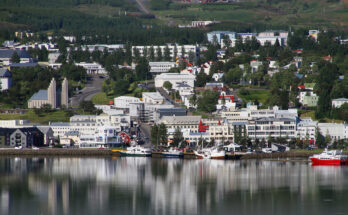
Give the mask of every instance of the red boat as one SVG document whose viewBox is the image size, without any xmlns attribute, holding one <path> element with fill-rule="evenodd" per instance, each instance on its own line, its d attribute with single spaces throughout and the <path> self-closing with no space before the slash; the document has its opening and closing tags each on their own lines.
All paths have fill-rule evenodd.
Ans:
<svg viewBox="0 0 348 215">
<path fill-rule="evenodd" d="M 334 150 L 328 151 L 326 148 L 325 151 L 320 154 L 312 155 L 314 156 L 310 157 L 311 161 L 312 161 L 312 165 L 347 165 L 348 163 L 348 156 L 342 154 L 342 151 Z"/>
</svg>

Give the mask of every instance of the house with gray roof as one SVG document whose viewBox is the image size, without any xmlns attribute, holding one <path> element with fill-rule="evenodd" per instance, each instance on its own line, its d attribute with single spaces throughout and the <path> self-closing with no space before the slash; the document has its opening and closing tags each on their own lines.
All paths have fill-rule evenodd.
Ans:
<svg viewBox="0 0 348 215">
<path fill-rule="evenodd" d="M 12 63 L 11 59 L 15 52 L 16 53 L 17 53 L 20 58 L 20 63 L 26 63 L 33 62 L 33 60 L 30 56 L 29 52 L 25 50 L 20 50 L 4 49 L 0 49 L 0 65 L 8 66 L 8 65 L 12 64 Z"/>
<path fill-rule="evenodd" d="M 12 75 L 10 71 L 8 69 L 4 68 L 0 68 L 0 90 L 3 91 L 8 90 L 12 85 Z"/>
</svg>

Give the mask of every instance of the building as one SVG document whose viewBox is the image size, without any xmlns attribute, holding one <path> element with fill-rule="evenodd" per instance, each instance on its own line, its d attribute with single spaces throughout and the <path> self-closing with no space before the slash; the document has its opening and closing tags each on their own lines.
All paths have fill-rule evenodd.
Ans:
<svg viewBox="0 0 348 215">
<path fill-rule="evenodd" d="M 119 147 L 123 145 L 122 139 L 120 135 L 119 137 L 117 131 L 115 128 L 108 126 L 102 126 L 97 128 L 95 133 L 92 134 L 80 135 L 80 140 L 79 147 L 82 148 L 106 148 Z"/>
<path fill-rule="evenodd" d="M 278 41 L 280 46 L 285 46 L 287 45 L 288 33 L 287 31 L 278 30 L 276 31 L 271 30 L 271 31 L 260 32 L 256 38 L 260 44 L 260 45 L 264 46 L 267 42 L 268 43 L 271 45 L 273 45 Z"/>
<path fill-rule="evenodd" d="M 151 49 L 153 48 L 155 56 L 157 57 L 158 56 L 157 54 L 158 50 L 161 50 L 162 56 L 164 56 L 165 51 L 167 47 L 168 47 L 170 54 L 170 56 L 173 60 L 174 56 L 181 57 L 183 57 L 188 58 L 191 52 L 195 57 L 198 57 L 200 53 L 200 47 L 197 45 L 184 45 L 170 44 L 166 44 L 168 45 L 156 46 L 132 46 L 132 50 L 137 49 L 140 55 L 144 57 L 144 53 L 147 53 L 147 55 L 149 54 Z M 134 51 L 133 51 L 133 55 L 134 55 Z"/>
<path fill-rule="evenodd" d="M 150 70 L 151 73 L 163 73 L 170 72 L 168 71 L 172 68 L 178 67 L 178 63 L 174 62 L 149 62 Z"/>
<path fill-rule="evenodd" d="M 8 90 L 12 85 L 12 75 L 10 71 L 8 69 L 4 68 L 0 68 L 0 90 L 3 91 Z"/>
<path fill-rule="evenodd" d="M 314 93 L 311 94 L 313 95 L 305 95 L 303 98 L 303 100 L 302 105 L 308 107 L 313 107 L 317 106 L 318 100 L 319 100 L 319 96 L 318 96 Z"/>
<path fill-rule="evenodd" d="M 177 88 L 178 84 L 183 83 L 185 83 L 191 87 L 194 87 L 194 84 L 196 76 L 192 74 L 187 74 L 169 73 L 163 73 L 161 74 L 156 76 L 155 79 L 155 87 L 158 88 L 163 87 L 163 84 L 167 81 L 171 83 L 173 89 L 177 90 Z"/>
<path fill-rule="evenodd" d="M 87 74 L 95 75 L 93 74 L 105 74 L 107 73 L 105 69 L 99 64 L 94 62 L 95 63 L 88 63 L 82 62 L 80 63 L 76 63 L 76 66 L 80 66 L 84 68 L 85 70 L 86 68 Z"/>
<path fill-rule="evenodd" d="M 20 63 L 28 63 L 33 61 L 33 60 L 30 56 L 29 52 L 25 50 L 20 50 L 4 49 L 0 49 L 0 65 L 1 65 L 7 66 L 13 63 L 11 59 L 15 52 L 16 53 L 17 53 L 20 59 Z"/>
<path fill-rule="evenodd" d="M 315 41 L 317 41 L 320 31 L 318 30 L 309 30 L 308 35 L 310 36 L 308 37 L 312 37 Z"/>
<path fill-rule="evenodd" d="M 68 89 L 68 81 L 66 77 L 65 77 L 62 83 L 61 99 L 61 104 L 62 108 L 63 106 L 67 108 L 69 105 L 69 101 L 68 94 L 69 96 Z"/>
<path fill-rule="evenodd" d="M 318 128 L 320 133 L 324 136 L 329 136 L 331 139 L 331 141 L 338 140 L 348 139 L 348 124 L 330 123 L 318 123 Z"/>
<path fill-rule="evenodd" d="M 176 128 L 183 129 L 190 129 L 190 131 L 194 132 L 198 132 L 198 127 L 201 120 L 201 116 L 163 116 L 159 122 L 157 123 L 161 124 L 162 123 L 166 125 L 168 129 L 173 129 L 175 130 Z"/>
<path fill-rule="evenodd" d="M 207 38 L 210 43 L 214 43 L 221 44 L 221 41 L 225 35 L 229 37 L 230 40 L 235 39 L 236 39 L 236 34 L 235 32 L 225 31 L 211 31 L 213 32 L 208 32 L 207 34 Z"/>
<path fill-rule="evenodd" d="M 301 139 L 302 140 L 315 141 L 316 130 L 318 125 L 318 121 L 314 121 L 310 118 L 303 118 L 305 119 L 301 119 L 301 120 L 297 125 L 297 138 Z"/>
<path fill-rule="evenodd" d="M 333 99 L 332 102 L 332 106 L 335 108 L 340 108 L 343 104 L 348 103 L 348 99 L 346 98 L 340 98 L 336 99 Z"/>
<path fill-rule="evenodd" d="M 10 145 L 8 146 L 15 147 L 19 146 L 26 147 L 39 147 L 44 145 L 44 136 L 43 134 L 38 128 L 34 127 L 27 127 L 23 128 L 20 128 L 14 129 L 13 133 L 10 136 Z"/>
<path fill-rule="evenodd" d="M 115 98 L 114 99 L 114 106 L 117 108 L 128 109 L 130 108 L 130 104 L 133 103 L 137 103 L 142 101 L 140 99 L 136 97 L 126 96 L 120 96 Z"/>
<path fill-rule="evenodd" d="M 164 97 L 158 92 L 143 92 L 142 95 L 142 100 L 144 103 L 155 104 L 163 104 L 164 102 Z"/>
<path fill-rule="evenodd" d="M 270 137 L 274 138 L 278 138 L 280 137 L 289 139 L 292 138 L 296 138 L 296 121 L 295 119 L 287 118 L 275 118 L 265 117 L 267 118 L 262 118 L 251 120 L 249 120 L 249 122 L 247 126 L 247 133 L 248 137 L 254 140 L 257 139 L 262 140 L 260 139 L 264 139 L 266 140 Z"/>
<path fill-rule="evenodd" d="M 47 90 L 41 90 L 33 95 L 29 100 L 28 103 L 28 108 L 41 108 L 44 104 L 48 104 L 51 105 L 51 108 L 55 109 L 60 106 L 65 105 L 66 108 L 68 105 L 68 82 L 66 78 L 65 77 L 62 83 L 62 89 L 59 91 L 57 91 L 56 86 L 56 82 L 54 78 L 51 81 L 49 86 Z"/>
</svg>

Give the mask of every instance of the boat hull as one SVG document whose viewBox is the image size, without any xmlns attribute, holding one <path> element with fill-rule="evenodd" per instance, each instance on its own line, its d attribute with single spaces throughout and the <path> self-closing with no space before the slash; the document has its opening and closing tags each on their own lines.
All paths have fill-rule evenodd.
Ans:
<svg viewBox="0 0 348 215">
<path fill-rule="evenodd" d="M 121 156 L 136 157 L 151 157 L 151 154 L 146 154 L 132 153 L 123 152 L 119 152 Z"/>
<path fill-rule="evenodd" d="M 348 159 L 323 159 L 315 158 L 311 158 L 312 164 L 313 165 L 347 165 L 348 163 Z"/>
<path fill-rule="evenodd" d="M 183 154 L 174 154 L 166 153 L 162 153 L 162 156 L 166 158 L 183 158 Z"/>
</svg>

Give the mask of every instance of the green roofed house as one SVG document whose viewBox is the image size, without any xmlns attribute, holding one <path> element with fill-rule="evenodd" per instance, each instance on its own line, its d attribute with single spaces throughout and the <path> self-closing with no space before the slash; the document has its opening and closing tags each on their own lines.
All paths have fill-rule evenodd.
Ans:
<svg viewBox="0 0 348 215">
<path fill-rule="evenodd" d="M 314 90 L 314 88 L 316 84 L 314 83 L 304 83 L 305 89 Z"/>
</svg>

